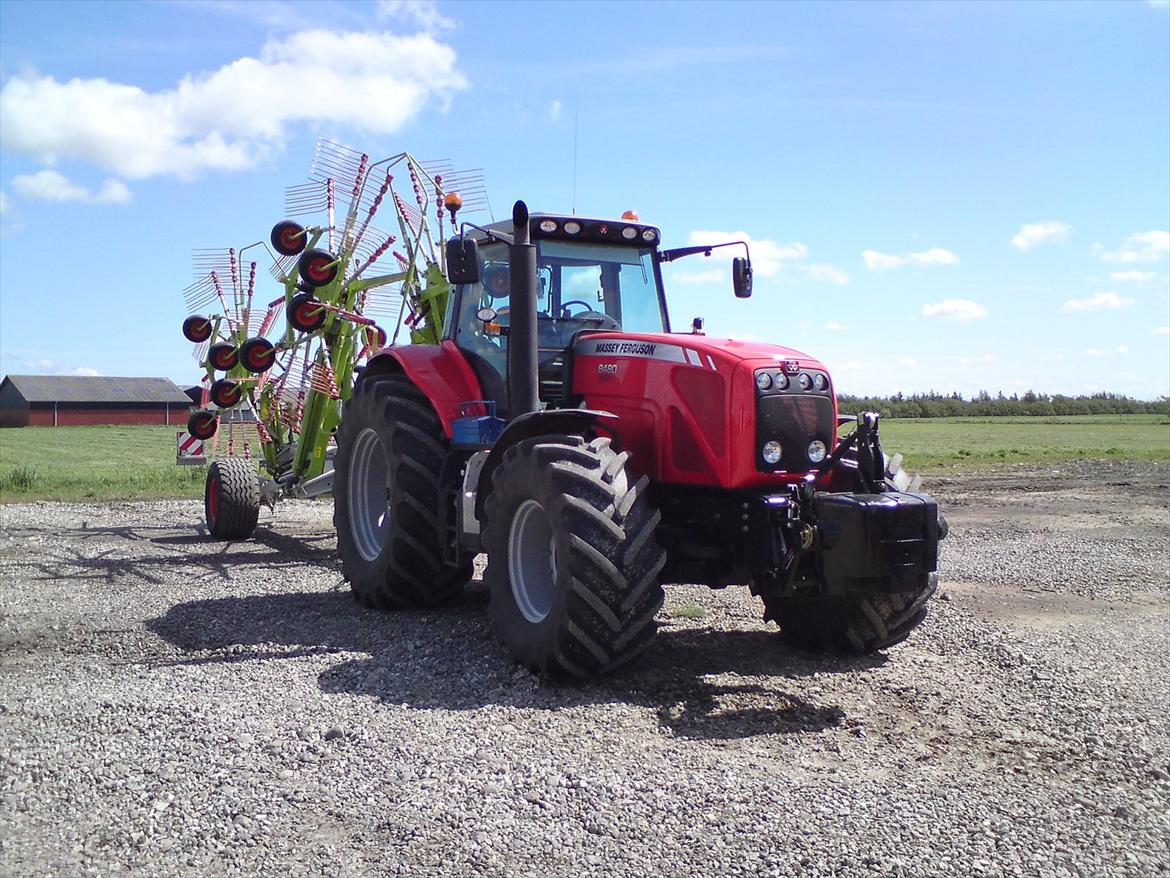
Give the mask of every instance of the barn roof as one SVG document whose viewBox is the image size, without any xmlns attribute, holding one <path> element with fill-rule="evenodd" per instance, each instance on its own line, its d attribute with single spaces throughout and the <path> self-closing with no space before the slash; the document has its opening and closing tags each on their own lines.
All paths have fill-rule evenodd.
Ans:
<svg viewBox="0 0 1170 878">
<path fill-rule="evenodd" d="M 121 377 L 8 375 L 2 383 L 10 383 L 27 402 L 98 403 L 169 403 L 190 405 L 190 398 L 168 378 L 152 377 Z"/>
</svg>

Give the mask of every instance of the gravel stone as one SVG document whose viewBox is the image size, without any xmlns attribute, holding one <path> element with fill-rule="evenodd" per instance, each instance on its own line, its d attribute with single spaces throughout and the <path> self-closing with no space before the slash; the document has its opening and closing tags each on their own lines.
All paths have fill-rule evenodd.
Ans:
<svg viewBox="0 0 1170 878">
<path fill-rule="evenodd" d="M 785 648 L 746 589 L 668 588 L 659 637 L 640 664 L 612 679 L 576 686 L 547 684 L 512 664 L 486 623 L 486 592 L 478 582 L 449 607 L 385 614 L 361 608 L 341 582 L 327 503 L 289 502 L 264 512 L 254 541 L 207 542 L 199 502 L 0 505 L 0 875 L 674 876 L 1144 876 L 1170 874 L 1170 465 L 1087 461 L 1047 467 L 1015 466 L 930 480 L 953 528 L 942 548 L 943 587 L 926 623 L 885 656 L 817 656 Z M 681 618 L 676 611 L 693 603 L 708 611 L 704 619 Z"/>
</svg>

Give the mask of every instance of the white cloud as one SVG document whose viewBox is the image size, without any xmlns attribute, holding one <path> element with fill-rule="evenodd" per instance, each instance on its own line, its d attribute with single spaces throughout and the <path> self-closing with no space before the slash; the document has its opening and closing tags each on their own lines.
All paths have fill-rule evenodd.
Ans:
<svg viewBox="0 0 1170 878">
<path fill-rule="evenodd" d="M 835 321 L 830 321 L 825 324 L 824 328 L 829 331 L 839 332 L 840 331 L 846 331 L 848 327 Z"/>
<path fill-rule="evenodd" d="M 99 371 L 90 367 L 71 367 L 66 364 L 60 364 L 51 359 L 42 358 L 37 360 L 25 360 L 22 366 L 26 369 L 35 370 L 34 374 L 72 375 L 79 376 L 97 376 L 102 375 Z"/>
<path fill-rule="evenodd" d="M 801 264 L 809 255 L 809 247 L 799 242 L 786 243 L 764 238 L 755 239 L 743 231 L 695 230 L 690 233 L 688 241 L 690 245 L 715 245 L 743 241 L 749 245 L 754 275 L 758 277 L 770 277 L 778 275 L 783 270 L 790 269 L 816 282 L 828 283 L 840 286 L 848 284 L 852 277 L 849 273 L 832 265 L 823 263 Z M 674 279 L 684 283 L 704 283 L 716 280 L 724 281 L 730 276 L 725 272 L 703 271 L 682 275 L 672 275 Z M 737 247 L 722 247 L 711 252 L 711 258 L 727 261 L 736 256 L 744 256 L 744 251 Z"/>
<path fill-rule="evenodd" d="M 1117 347 L 1117 353 L 1124 355 L 1129 353 L 1129 349 L 1126 345 L 1121 345 Z"/>
<path fill-rule="evenodd" d="M 1025 252 L 1046 243 L 1064 243 L 1068 238 L 1073 228 L 1068 224 L 1058 220 L 1051 220 L 1029 224 L 1023 224 L 1018 232 L 1011 240 L 1011 245 L 1020 251 Z"/>
<path fill-rule="evenodd" d="M 432 101 L 444 102 L 466 85 L 452 48 L 427 34 L 399 36 L 386 32 L 342 32 L 317 29 L 304 31 L 268 41 L 256 57 L 243 57 L 209 73 L 186 75 L 173 89 L 151 92 L 134 85 L 97 78 L 62 81 L 25 72 L 9 79 L 0 90 L 0 123 L 7 150 L 30 155 L 47 166 L 65 158 L 85 161 L 132 180 L 167 174 L 191 179 L 206 169 L 237 170 L 247 168 L 282 146 L 289 127 L 296 124 L 351 128 L 375 134 L 394 133 Z"/>
<path fill-rule="evenodd" d="M 701 272 L 672 274 L 671 280 L 678 283 L 694 285 L 730 282 L 730 273 L 724 269 L 713 269 Z"/>
<path fill-rule="evenodd" d="M 930 266 L 937 265 L 949 265 L 959 263 L 959 258 L 952 252 L 942 248 L 933 248 L 924 251 L 912 252 L 899 255 L 888 254 L 873 250 L 866 250 L 861 253 L 867 269 L 873 271 L 885 271 L 908 265 Z"/>
<path fill-rule="evenodd" d="M 31 174 L 18 176 L 12 179 L 11 184 L 14 190 L 25 199 L 58 202 L 82 202 L 100 204 L 125 204 L 131 200 L 132 194 L 126 185 L 115 179 L 106 180 L 100 189 L 95 192 L 73 182 L 57 171 L 48 169 Z"/>
<path fill-rule="evenodd" d="M 0 189 L 0 215 L 7 213 L 9 209 L 9 201 L 7 193 Z"/>
<path fill-rule="evenodd" d="M 457 24 L 455 20 L 443 15 L 439 12 L 435 0 L 378 0 L 377 12 L 380 17 L 393 19 L 416 26 L 429 33 L 441 30 L 456 28 Z"/>
<path fill-rule="evenodd" d="M 1109 356 L 1109 352 L 1098 349 L 1091 348 L 1083 351 L 1084 355 L 1097 358 Z"/>
<path fill-rule="evenodd" d="M 548 118 L 554 122 L 558 121 L 562 113 L 563 105 L 559 99 L 554 99 L 549 103 L 548 114 Z"/>
<path fill-rule="evenodd" d="M 1170 0 L 1147 0 L 1147 4 L 1151 7 L 1156 8 L 1170 8 Z"/>
<path fill-rule="evenodd" d="M 841 286 L 849 283 L 851 276 L 848 272 L 828 264 L 811 264 L 800 269 L 806 276 L 815 281 L 829 283 Z"/>
<path fill-rule="evenodd" d="M 1135 300 L 1122 297 L 1113 292 L 1102 292 L 1083 299 L 1070 299 L 1061 306 L 1060 310 L 1068 312 L 1110 310 L 1123 308 L 1135 304 Z"/>
<path fill-rule="evenodd" d="M 1095 244 L 1093 250 L 1103 261 L 1124 264 L 1158 261 L 1170 252 L 1170 231 L 1158 230 L 1152 230 L 1132 234 L 1115 250 L 1106 250 L 1101 244 Z"/>
<path fill-rule="evenodd" d="M 988 312 L 984 305 L 965 299 L 948 299 L 940 302 L 924 305 L 921 314 L 927 318 L 938 318 L 961 323 L 970 322 L 985 317 Z"/>
<path fill-rule="evenodd" d="M 1112 272 L 1110 275 L 1111 280 L 1115 282 L 1123 282 L 1148 283 L 1154 280 L 1156 276 L 1154 272 L 1145 272 L 1137 270 L 1125 270 L 1127 271 Z"/>
<path fill-rule="evenodd" d="M 809 252 L 807 246 L 800 242 L 787 243 L 777 242 L 770 239 L 753 239 L 746 232 L 740 231 L 731 232 L 704 230 L 695 230 L 690 233 L 689 243 L 693 245 L 728 243 L 738 241 L 745 241 L 750 249 L 754 275 L 765 277 L 776 275 L 784 262 L 803 260 L 807 257 Z M 712 251 L 712 257 L 728 260 L 735 256 L 744 256 L 741 248 L 728 247 Z"/>
<path fill-rule="evenodd" d="M 1157 335 L 1170 335 L 1170 326 L 1163 326 L 1156 328 L 1153 332 Z"/>
</svg>

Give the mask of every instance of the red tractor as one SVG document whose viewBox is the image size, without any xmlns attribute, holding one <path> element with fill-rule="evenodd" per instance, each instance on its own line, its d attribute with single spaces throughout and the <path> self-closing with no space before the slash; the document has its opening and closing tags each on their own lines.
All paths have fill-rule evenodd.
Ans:
<svg viewBox="0 0 1170 878">
<path fill-rule="evenodd" d="M 773 345 L 709 338 L 700 331 L 671 332 L 660 269 L 665 262 L 730 244 L 659 250 L 659 229 L 632 219 L 605 220 L 530 214 L 518 201 L 511 222 L 465 230 L 447 243 L 447 270 L 454 289 L 441 343 L 391 346 L 372 358 L 362 371 L 338 428 L 334 480 L 335 522 L 344 574 L 361 602 L 383 608 L 427 606 L 452 597 L 469 582 L 474 555 L 486 551 L 490 614 L 501 638 L 517 661 L 551 677 L 587 678 L 612 671 L 641 655 L 654 636 L 665 582 L 748 585 L 789 642 L 807 648 L 869 652 L 897 643 L 922 621 L 937 581 L 937 547 L 947 528 L 936 506 L 879 447 L 877 415 L 838 416 L 832 379 L 824 365 L 802 352 Z M 750 254 L 731 263 L 735 296 L 751 295 Z M 838 427 L 856 421 L 852 432 L 838 439 Z"/>
</svg>

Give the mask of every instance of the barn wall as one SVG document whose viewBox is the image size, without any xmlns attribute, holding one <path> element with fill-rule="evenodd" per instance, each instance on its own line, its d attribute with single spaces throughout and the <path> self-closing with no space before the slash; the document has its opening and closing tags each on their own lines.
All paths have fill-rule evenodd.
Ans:
<svg viewBox="0 0 1170 878">
<path fill-rule="evenodd" d="M 59 406 L 57 414 L 57 426 L 94 425 L 148 424 L 163 425 L 168 423 L 166 409 L 127 409 L 114 407 L 75 409 Z M 46 409 L 37 408 L 28 413 L 28 426 L 54 426 L 54 413 L 51 407 Z M 177 405 L 171 407 L 169 424 L 174 425 L 184 425 L 186 420 L 186 409 Z"/>
<path fill-rule="evenodd" d="M 29 411 L 27 407 L 25 408 L 0 408 L 0 428 L 9 427 L 19 427 L 28 426 L 29 422 Z"/>
</svg>

